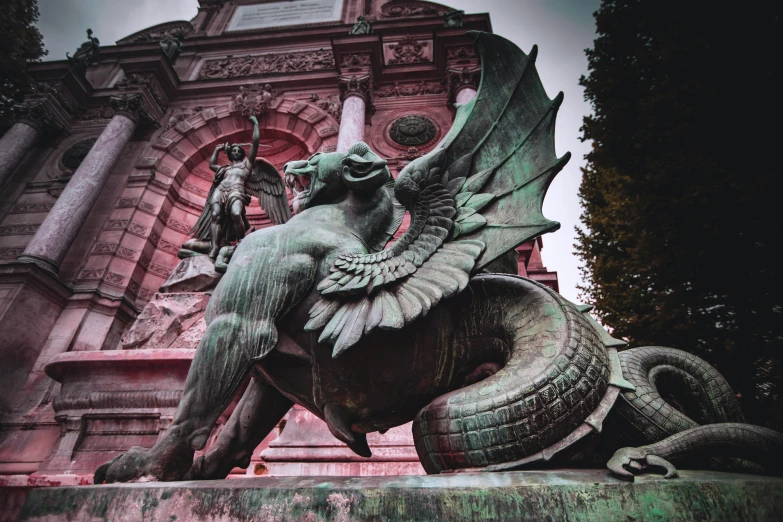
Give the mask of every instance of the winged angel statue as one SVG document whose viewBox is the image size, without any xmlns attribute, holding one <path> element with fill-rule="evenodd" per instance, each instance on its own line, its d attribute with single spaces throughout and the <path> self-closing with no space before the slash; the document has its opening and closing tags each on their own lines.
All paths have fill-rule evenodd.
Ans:
<svg viewBox="0 0 783 522">
<path fill-rule="evenodd" d="M 241 143 L 216 145 L 209 166 L 215 173 L 215 178 L 206 199 L 205 207 L 200 217 L 190 232 L 194 237 L 183 245 L 184 251 L 208 251 L 209 257 L 215 260 L 221 248 L 243 239 L 250 226 L 246 216 L 246 207 L 251 203 L 251 194 L 256 196 L 260 206 L 267 214 L 274 224 L 286 223 L 291 216 L 285 186 L 276 167 L 262 158 L 257 158 L 260 136 L 258 122 L 255 116 L 249 116 L 254 126 L 252 141 L 247 156 Z M 231 163 L 223 166 L 218 164 L 219 153 L 225 151 Z"/>
<path fill-rule="evenodd" d="M 432 152 L 410 163 L 394 182 L 385 161 L 360 142 L 344 153 L 324 153 L 285 165 L 285 173 L 300 189 L 293 204 L 300 210 L 287 224 L 253 232 L 237 248 L 206 310 L 208 328 L 196 352 L 173 424 L 151 449 L 133 448 L 97 470 L 95 482 L 223 478 L 234 466 L 247 467 L 253 450 L 295 402 L 325 420 L 332 434 L 361 456 L 370 456 L 365 434 L 412 421 L 416 449 L 426 472 L 511 470 L 532 466 L 607 465 L 625 479 L 647 467 L 662 467 L 668 477 L 677 474 L 671 460 L 694 459 L 697 466 L 739 466 L 759 470 L 753 459 L 775 472 L 783 454 L 783 435 L 744 423 L 737 401 L 724 379 L 702 360 L 672 348 L 648 347 L 626 350 L 581 308 L 543 285 L 515 275 L 478 273 L 517 245 L 560 226 L 542 216 L 542 201 L 549 184 L 570 158 L 555 156 L 553 133 L 562 93 L 550 100 L 535 70 L 536 47 L 527 55 L 501 36 L 473 32 L 482 57 L 482 81 L 475 99 L 459 107 L 452 130 Z M 215 422 L 246 382 L 243 396 L 208 452 L 194 461 L 194 451 L 204 448 Z M 410 228 L 387 248 L 406 208 L 411 214 Z M 661 397 L 684 397 L 678 410 Z"/>
</svg>

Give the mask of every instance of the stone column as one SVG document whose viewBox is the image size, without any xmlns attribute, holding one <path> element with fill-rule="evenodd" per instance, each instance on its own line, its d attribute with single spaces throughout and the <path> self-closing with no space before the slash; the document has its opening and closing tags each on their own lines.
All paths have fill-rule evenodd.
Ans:
<svg viewBox="0 0 783 522">
<path fill-rule="evenodd" d="M 470 101 L 477 93 L 476 89 L 471 86 L 465 86 L 457 92 L 455 102 L 460 105 L 464 104 Z"/>
<path fill-rule="evenodd" d="M 15 109 L 20 118 L 7 132 L 0 140 L 0 189 L 2 187 L 27 153 L 34 146 L 46 127 L 57 125 L 42 102 L 17 105 Z"/>
<path fill-rule="evenodd" d="M 111 101 L 116 113 L 101 134 L 92 148 L 71 178 L 65 189 L 23 253 L 18 260 L 32 262 L 56 272 L 86 219 L 110 175 L 113 167 L 135 130 L 140 119 L 146 119 L 148 114 L 142 103 L 141 94 L 132 94 L 112 97 Z"/>
<path fill-rule="evenodd" d="M 337 152 L 343 152 L 347 150 L 355 143 L 364 140 L 364 132 L 367 111 L 373 111 L 372 90 L 372 74 L 365 74 L 360 76 L 340 77 L 339 82 L 342 105 L 342 112 L 337 147 Z"/>
</svg>

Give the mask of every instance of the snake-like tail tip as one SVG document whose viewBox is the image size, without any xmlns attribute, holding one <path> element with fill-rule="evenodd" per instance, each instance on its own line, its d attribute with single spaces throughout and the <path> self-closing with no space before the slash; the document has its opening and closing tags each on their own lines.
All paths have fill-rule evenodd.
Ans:
<svg viewBox="0 0 783 522">
<path fill-rule="evenodd" d="M 649 466 L 654 466 L 664 468 L 666 472 L 663 477 L 667 479 L 672 478 L 676 478 L 678 475 L 677 469 L 668 461 L 662 458 L 655 455 L 649 455 L 646 457 L 646 461 Z"/>
</svg>

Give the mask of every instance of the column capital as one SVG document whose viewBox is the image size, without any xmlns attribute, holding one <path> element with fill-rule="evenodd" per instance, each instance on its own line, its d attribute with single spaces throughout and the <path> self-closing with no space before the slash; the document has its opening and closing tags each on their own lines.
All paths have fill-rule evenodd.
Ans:
<svg viewBox="0 0 783 522">
<path fill-rule="evenodd" d="M 478 86 L 481 78 L 481 70 L 480 66 L 470 67 L 466 66 L 459 68 L 449 68 L 446 72 L 446 79 L 448 90 L 450 103 L 456 99 L 458 93 L 465 88 L 469 88 L 475 91 L 478 90 Z"/>
<path fill-rule="evenodd" d="M 359 97 L 365 102 L 367 112 L 371 114 L 375 112 L 373 93 L 372 84 L 373 86 L 373 78 L 372 73 L 364 73 L 366 74 L 338 76 L 338 83 L 341 103 L 347 98 L 353 96 Z"/>
<path fill-rule="evenodd" d="M 31 126 L 41 133 L 56 133 L 63 129 L 64 125 L 60 122 L 55 111 L 45 99 L 40 99 L 18 104 L 14 106 L 17 121 L 25 123 Z"/>
<path fill-rule="evenodd" d="M 116 115 L 120 114 L 128 118 L 138 125 L 145 125 L 153 123 L 157 121 L 152 114 L 140 91 L 135 93 L 124 93 L 119 95 L 111 96 L 110 101 L 111 105 L 114 110 Z"/>
</svg>

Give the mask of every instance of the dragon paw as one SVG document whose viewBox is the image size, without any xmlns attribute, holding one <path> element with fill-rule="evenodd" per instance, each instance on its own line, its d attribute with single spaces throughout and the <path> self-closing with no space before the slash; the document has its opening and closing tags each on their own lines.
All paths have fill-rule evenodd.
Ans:
<svg viewBox="0 0 783 522">
<path fill-rule="evenodd" d="M 136 482 L 143 481 L 148 474 L 149 460 L 149 450 L 139 447 L 132 447 L 126 452 L 119 455 L 112 460 L 100 466 L 96 471 L 94 475 L 94 483 L 98 484 L 120 482 Z"/>
<path fill-rule="evenodd" d="M 662 468 L 665 470 L 664 478 L 674 478 L 678 476 L 676 468 L 668 461 L 660 457 L 650 453 L 650 450 L 644 447 L 635 448 L 629 447 L 618 449 L 607 463 L 607 468 L 619 478 L 632 481 L 634 480 L 635 475 L 651 467 Z"/>
</svg>

